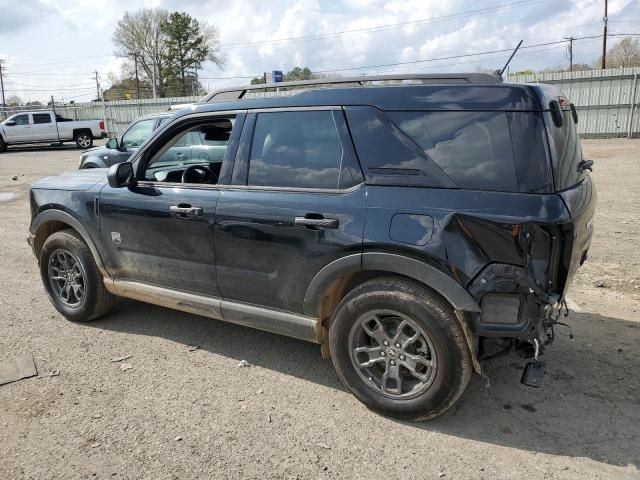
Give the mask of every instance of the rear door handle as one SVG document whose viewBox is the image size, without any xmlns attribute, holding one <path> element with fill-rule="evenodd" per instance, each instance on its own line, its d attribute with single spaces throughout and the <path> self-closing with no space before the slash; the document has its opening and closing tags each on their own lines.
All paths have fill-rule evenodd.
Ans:
<svg viewBox="0 0 640 480">
<path fill-rule="evenodd" d="M 295 217 L 294 224 L 297 226 L 303 226 L 307 228 L 315 230 L 324 229 L 334 229 L 338 228 L 339 224 L 339 220 L 336 218 L 310 218 L 307 216 L 303 217 Z"/>
<path fill-rule="evenodd" d="M 201 217 L 203 214 L 203 209 L 200 207 L 193 207 L 189 205 L 182 204 L 175 206 L 170 206 L 169 210 L 171 215 L 181 218 L 188 218 Z"/>
</svg>

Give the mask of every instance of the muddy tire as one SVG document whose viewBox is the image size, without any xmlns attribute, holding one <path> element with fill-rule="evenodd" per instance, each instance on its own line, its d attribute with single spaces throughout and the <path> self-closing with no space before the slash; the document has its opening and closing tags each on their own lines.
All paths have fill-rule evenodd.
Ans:
<svg viewBox="0 0 640 480">
<path fill-rule="evenodd" d="M 81 322 L 95 319 L 107 313 L 112 309 L 116 298 L 106 290 L 103 282 L 103 278 L 87 245 L 74 230 L 69 229 L 54 233 L 46 239 L 41 251 L 39 260 L 41 276 L 44 285 L 55 308 L 69 320 Z"/>
<path fill-rule="evenodd" d="M 445 412 L 461 397 L 471 377 L 472 363 L 464 334 L 450 306 L 438 296 L 419 284 L 402 278 L 388 277 L 369 281 L 355 288 L 337 306 L 329 332 L 329 342 L 332 360 L 341 380 L 361 402 L 374 411 L 387 416 L 406 420 L 419 421 L 433 418 Z"/>
<path fill-rule="evenodd" d="M 74 136 L 74 141 L 77 147 L 81 149 L 87 149 L 93 147 L 93 134 L 89 131 L 78 131 Z"/>
</svg>

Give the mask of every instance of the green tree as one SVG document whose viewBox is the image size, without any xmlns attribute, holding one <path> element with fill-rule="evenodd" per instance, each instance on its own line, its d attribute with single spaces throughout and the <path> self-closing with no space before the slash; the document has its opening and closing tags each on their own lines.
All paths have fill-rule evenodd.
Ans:
<svg viewBox="0 0 640 480">
<path fill-rule="evenodd" d="M 295 67 L 284 75 L 284 81 L 292 81 L 309 80 L 314 78 L 314 77 L 311 71 L 308 67 L 300 68 L 302 67 Z"/>
<path fill-rule="evenodd" d="M 170 58 L 168 54 L 167 39 L 161 29 L 161 25 L 168 20 L 170 14 L 168 10 L 157 8 L 146 8 L 133 12 L 126 12 L 116 26 L 112 39 L 116 48 L 114 52 L 116 56 L 128 59 L 125 69 L 135 77 L 135 72 L 134 68 L 137 62 L 139 78 L 151 82 L 155 80 L 157 93 L 161 98 L 164 94 L 163 89 L 165 76 L 169 67 Z"/>
<path fill-rule="evenodd" d="M 161 31 L 166 37 L 167 54 L 169 59 L 169 66 L 170 76 L 174 78 L 180 77 L 182 95 L 186 95 L 188 91 L 187 78 L 189 69 L 193 72 L 197 71 L 206 59 L 221 67 L 225 63 L 220 52 L 220 45 L 218 29 L 198 20 L 183 12 L 173 12 L 161 25 Z"/>
</svg>

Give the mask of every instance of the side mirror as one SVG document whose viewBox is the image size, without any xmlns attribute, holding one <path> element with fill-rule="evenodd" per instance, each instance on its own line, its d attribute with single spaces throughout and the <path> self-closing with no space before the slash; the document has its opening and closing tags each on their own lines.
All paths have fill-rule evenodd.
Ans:
<svg viewBox="0 0 640 480">
<path fill-rule="evenodd" d="M 131 186 L 135 183 L 132 164 L 128 162 L 124 162 L 122 163 L 114 164 L 109 169 L 107 176 L 109 186 L 113 188 L 119 188 Z"/>
<path fill-rule="evenodd" d="M 554 125 L 559 128 L 562 127 L 563 121 L 561 106 L 557 100 L 553 100 L 549 102 L 549 108 Z"/>
<path fill-rule="evenodd" d="M 105 145 L 107 149 L 118 149 L 119 145 L 118 139 L 116 138 L 109 138 Z"/>
<path fill-rule="evenodd" d="M 578 122 L 578 116 L 576 108 L 574 104 L 572 102 L 570 105 L 572 117 L 575 124 L 579 123 Z"/>
<path fill-rule="evenodd" d="M 16 126 L 16 122 L 12 120 L 10 120 L 5 123 L 5 126 Z"/>
</svg>

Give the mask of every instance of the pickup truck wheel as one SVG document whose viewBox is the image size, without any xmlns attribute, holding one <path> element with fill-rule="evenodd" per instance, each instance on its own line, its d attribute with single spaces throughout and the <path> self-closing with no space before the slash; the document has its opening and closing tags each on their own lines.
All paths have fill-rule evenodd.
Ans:
<svg viewBox="0 0 640 480">
<path fill-rule="evenodd" d="M 7 148 L 7 146 L 3 139 L 1 137 L 0 140 L 0 153 L 5 152 Z"/>
<path fill-rule="evenodd" d="M 40 268 L 42 280 L 52 303 L 57 310 L 69 320 L 82 322 L 95 319 L 111 310 L 115 302 L 115 297 L 105 289 L 102 276 L 87 245 L 74 231 L 69 229 L 57 232 L 48 237 L 43 246 L 40 256 Z"/>
<path fill-rule="evenodd" d="M 370 409 L 387 416 L 414 421 L 426 420 L 444 413 L 461 397 L 472 374 L 471 358 L 463 332 L 450 306 L 419 284 L 399 278 L 388 277 L 369 281 L 357 287 L 344 298 L 336 309 L 329 333 L 329 341 L 332 360 L 340 378 L 356 397 Z"/>
<path fill-rule="evenodd" d="M 84 131 L 76 133 L 74 140 L 78 148 L 83 149 L 87 149 L 92 147 L 93 143 L 93 138 L 91 133 Z"/>
</svg>

